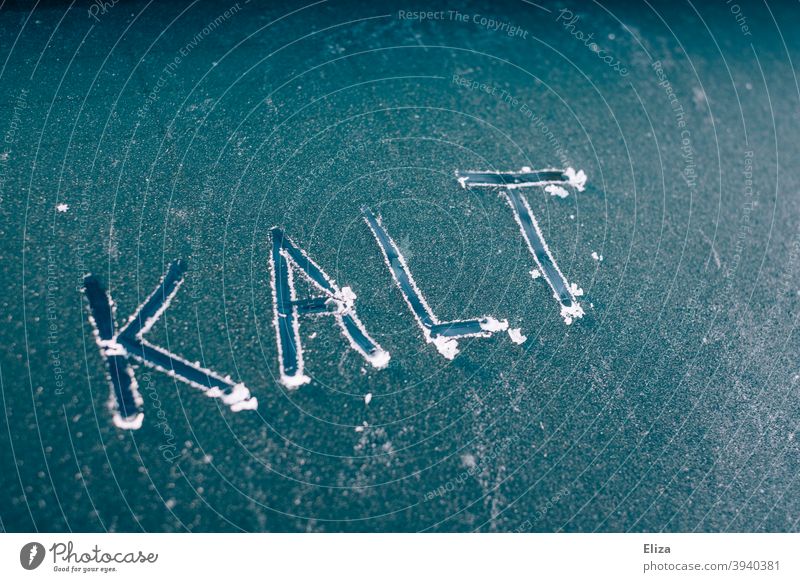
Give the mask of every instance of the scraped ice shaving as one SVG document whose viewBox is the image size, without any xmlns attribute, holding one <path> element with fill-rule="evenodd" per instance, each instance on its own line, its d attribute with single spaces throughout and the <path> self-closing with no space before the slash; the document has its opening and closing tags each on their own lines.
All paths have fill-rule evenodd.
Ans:
<svg viewBox="0 0 800 582">
<path fill-rule="evenodd" d="M 563 199 L 569 196 L 569 192 L 562 187 L 554 184 L 545 186 L 545 192 Z"/>
<path fill-rule="evenodd" d="M 107 340 L 98 340 L 97 342 L 99 346 L 103 349 L 105 355 L 109 357 L 112 356 L 127 356 L 127 351 L 123 346 L 114 339 Z"/>
<path fill-rule="evenodd" d="M 457 354 L 459 353 L 457 340 L 443 336 L 431 337 L 431 341 L 442 356 L 450 360 L 454 359 Z"/>
<path fill-rule="evenodd" d="M 499 320 L 492 317 L 486 317 L 480 321 L 480 325 L 481 329 L 489 332 L 493 332 L 504 331 L 508 329 L 508 324 L 507 320 Z"/>
<path fill-rule="evenodd" d="M 228 393 L 221 396 L 222 401 L 227 405 L 231 406 L 239 404 L 249 399 L 251 395 L 249 389 L 242 383 L 237 383 L 230 389 Z"/>
<path fill-rule="evenodd" d="M 575 171 L 572 167 L 568 167 L 564 172 L 568 180 L 570 185 L 574 187 L 578 191 L 584 191 L 587 178 L 586 174 L 583 170 Z"/>
<path fill-rule="evenodd" d="M 117 412 L 115 412 L 112 418 L 113 424 L 120 429 L 129 430 L 138 430 L 143 425 L 144 413 L 138 413 L 132 417 L 124 418 Z"/>
<path fill-rule="evenodd" d="M 350 286 L 344 286 L 339 292 L 335 294 L 336 299 L 340 302 L 339 313 L 346 314 L 352 312 L 357 297 Z"/>
<path fill-rule="evenodd" d="M 390 359 L 390 353 L 381 349 L 380 349 L 371 354 L 366 354 L 365 356 L 368 361 L 374 368 L 378 369 L 382 369 L 388 366 Z"/>
<path fill-rule="evenodd" d="M 292 390 L 297 389 L 301 386 L 310 382 L 311 378 L 304 374 L 300 373 L 295 375 L 281 375 L 281 383 L 289 389 Z"/>
<path fill-rule="evenodd" d="M 574 301 L 570 307 L 563 305 L 561 307 L 561 316 L 563 317 L 566 324 L 569 325 L 576 319 L 581 318 L 585 314 L 580 304 Z"/>
<path fill-rule="evenodd" d="M 522 344 L 527 340 L 527 336 L 523 335 L 520 328 L 512 328 L 508 330 L 508 334 L 511 340 L 516 344 Z"/>
<path fill-rule="evenodd" d="M 258 407 L 258 401 L 256 397 L 252 397 L 245 400 L 240 401 L 234 404 L 230 405 L 230 409 L 234 412 L 238 412 L 244 410 L 256 410 Z"/>
</svg>

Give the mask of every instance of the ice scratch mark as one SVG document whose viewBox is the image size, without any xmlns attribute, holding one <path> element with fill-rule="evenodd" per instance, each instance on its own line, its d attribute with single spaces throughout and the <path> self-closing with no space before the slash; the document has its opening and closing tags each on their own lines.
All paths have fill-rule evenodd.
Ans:
<svg viewBox="0 0 800 582">
<path fill-rule="evenodd" d="M 362 207 L 362 214 L 376 239 L 389 269 L 404 298 L 420 327 L 427 343 L 433 343 L 437 350 L 447 359 L 453 359 L 459 351 L 457 339 L 465 337 L 488 337 L 499 331 L 505 331 L 509 328 L 507 321 L 485 316 L 479 319 L 459 320 L 442 322 L 436 317 L 413 278 L 404 257 L 384 228 L 379 218 L 367 207 Z"/>
<path fill-rule="evenodd" d="M 579 191 L 584 191 L 587 176 L 582 170 L 576 171 L 572 168 L 567 168 L 566 170 L 551 168 L 534 171 L 527 167 L 523 167 L 521 171 L 515 172 L 457 171 L 457 178 L 462 187 L 484 186 L 503 187 L 507 189 L 541 186 L 557 186 L 563 190 L 563 186 L 570 186 Z M 549 193 L 560 194 L 557 190 L 548 190 Z"/>
<path fill-rule="evenodd" d="M 124 429 L 137 429 L 141 427 L 144 417 L 143 401 L 130 359 L 136 361 L 201 390 L 209 397 L 218 397 L 234 411 L 256 408 L 258 403 L 244 384 L 235 382 L 228 376 L 223 376 L 182 358 L 146 341 L 144 336 L 165 312 L 183 282 L 186 265 L 180 260 L 175 260 L 169 267 L 158 286 L 137 309 L 122 328 L 115 333 L 116 308 L 113 300 L 96 277 L 90 274 L 84 278 L 84 293 L 89 303 L 89 317 L 100 352 L 106 362 L 111 393 L 110 405 L 115 426 Z"/>
<path fill-rule="evenodd" d="M 701 235 L 705 241 L 710 246 L 712 257 L 718 269 L 721 269 L 721 261 L 718 253 L 715 247 L 714 243 L 706 234 L 702 229 L 699 229 Z"/>
<path fill-rule="evenodd" d="M 294 245 L 278 227 L 271 230 L 272 248 L 270 259 L 274 322 L 279 353 L 281 383 L 290 388 L 296 388 L 311 381 L 304 373 L 303 350 L 300 335 L 299 316 L 328 315 L 333 316 L 353 349 L 359 353 L 375 368 L 385 368 L 391 356 L 370 337 L 355 311 L 356 295 L 349 286 L 341 288 L 303 251 Z M 323 295 L 318 297 L 298 299 L 294 283 L 295 268 Z"/>
<path fill-rule="evenodd" d="M 569 284 L 556 263 L 544 239 L 543 234 L 530 208 L 526 198 L 515 190 L 507 190 L 504 194 L 513 210 L 515 217 L 530 251 L 534 258 L 541 273 L 553 291 L 553 295 L 559 302 L 561 306 L 561 315 L 568 326 L 574 320 L 582 317 L 585 313 L 575 297 L 582 295 L 583 291 L 574 284 Z"/>
<path fill-rule="evenodd" d="M 561 315 L 567 325 L 584 316 L 584 311 L 576 298 L 584 293 L 577 285 L 568 283 L 558 266 L 545 240 L 542 232 L 526 198 L 522 195 L 519 189 L 525 187 L 569 186 L 583 192 L 586 181 L 586 174 L 581 170 L 576 172 L 572 167 L 565 170 L 549 169 L 533 171 L 525 166 L 520 172 L 497 172 L 457 171 L 456 176 L 462 187 L 485 186 L 499 188 L 511 207 L 523 237 L 537 266 L 530 274 L 535 279 L 542 275 L 551 288 L 554 296 L 561 306 Z"/>
</svg>

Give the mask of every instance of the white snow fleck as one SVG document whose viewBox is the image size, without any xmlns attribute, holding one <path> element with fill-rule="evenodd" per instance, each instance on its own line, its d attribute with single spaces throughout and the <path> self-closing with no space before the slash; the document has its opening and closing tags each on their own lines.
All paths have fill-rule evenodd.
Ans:
<svg viewBox="0 0 800 582">
<path fill-rule="evenodd" d="M 364 401 L 367 405 L 371 402 L 373 395 L 372 393 L 367 393 L 364 397 Z"/>
<path fill-rule="evenodd" d="M 66 213 L 69 209 L 69 205 L 65 203 L 61 203 L 56 206 L 57 211 L 62 213 Z"/>
<path fill-rule="evenodd" d="M 603 256 L 598 254 L 597 252 L 593 251 L 591 254 L 592 258 L 596 261 L 600 261 L 599 262 L 603 261 Z"/>
</svg>

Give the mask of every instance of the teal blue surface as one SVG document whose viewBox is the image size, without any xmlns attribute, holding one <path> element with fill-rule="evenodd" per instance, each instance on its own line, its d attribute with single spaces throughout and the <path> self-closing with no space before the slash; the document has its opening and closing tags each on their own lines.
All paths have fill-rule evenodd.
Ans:
<svg viewBox="0 0 800 582">
<path fill-rule="evenodd" d="M 789 2 L 725 4 L 476 2 L 455 9 L 433 4 L 322 2 L 313 5 L 241 2 L 120 2 L 114 5 L 4 2 L 0 8 L 0 396 L 0 530 L 23 531 L 797 531 L 800 518 L 798 316 L 800 305 L 800 205 L 795 167 L 800 147 L 797 5 Z M 115 429 L 107 406 L 110 391 L 79 286 L 86 272 L 101 279 L 115 298 L 119 324 L 150 294 L 171 261 L 181 258 L 188 266 L 186 283 L 149 336 L 155 343 L 249 385 L 259 409 L 233 413 L 227 406 L 157 371 L 137 368 L 146 417 L 140 431 Z M 308 384 L 292 391 L 280 385 L 269 272 L 270 228 L 278 226 L 339 284 L 354 289 L 359 318 L 392 359 L 386 369 L 376 370 L 348 345 L 330 316 L 301 321 Z M 456 170 L 519 170 L 523 167 L 583 169 L 587 188 L 562 199 L 535 188 L 524 191 L 562 273 L 584 290 L 585 317 L 566 327 L 546 282 L 530 278 L 534 264 L 506 200 L 489 188 L 461 189 Z M 442 321 L 494 316 L 522 329 L 528 341 L 518 346 L 505 334 L 462 340 L 452 362 L 426 344 L 361 213 L 363 205 L 380 214 L 432 309 Z M 437 20 L 409 20 L 406 11 L 445 11 Z"/>
</svg>

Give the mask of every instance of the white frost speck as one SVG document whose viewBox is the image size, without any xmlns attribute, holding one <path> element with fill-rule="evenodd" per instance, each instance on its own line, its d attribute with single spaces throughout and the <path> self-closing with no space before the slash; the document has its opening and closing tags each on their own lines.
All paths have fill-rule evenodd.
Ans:
<svg viewBox="0 0 800 582">
<path fill-rule="evenodd" d="M 364 403 L 368 405 L 371 401 L 373 396 L 372 393 L 367 393 L 364 397 Z"/>
<path fill-rule="evenodd" d="M 61 203 L 56 206 L 57 211 L 62 213 L 66 213 L 69 209 L 69 205 L 65 203 Z"/>
<path fill-rule="evenodd" d="M 537 279 L 541 276 L 541 272 L 537 269 L 533 268 L 530 272 L 531 277 L 535 280 L 536 279 Z"/>
<path fill-rule="evenodd" d="M 593 251 L 591 254 L 592 258 L 596 261 L 600 261 L 599 262 L 603 261 L 603 256 L 598 254 L 597 252 Z"/>
</svg>

